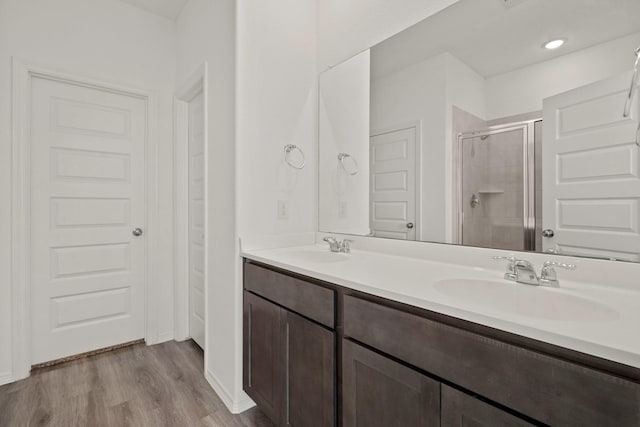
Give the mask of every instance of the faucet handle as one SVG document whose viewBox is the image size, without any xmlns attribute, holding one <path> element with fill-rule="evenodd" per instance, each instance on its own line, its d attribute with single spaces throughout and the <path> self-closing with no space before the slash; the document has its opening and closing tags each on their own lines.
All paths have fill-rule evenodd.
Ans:
<svg viewBox="0 0 640 427">
<path fill-rule="evenodd" d="M 511 262 L 515 262 L 517 259 L 513 256 L 493 256 L 492 259 L 497 260 L 506 260 Z"/>
<path fill-rule="evenodd" d="M 552 261 L 545 261 L 543 264 L 543 268 L 546 267 L 557 267 L 569 270 L 574 270 L 578 267 L 574 264 L 564 263 Z"/>
<path fill-rule="evenodd" d="M 338 252 L 340 249 L 340 244 L 336 238 L 334 237 L 329 236 L 323 238 L 323 241 L 328 242 L 330 251 L 334 252 Z"/>
<path fill-rule="evenodd" d="M 578 267 L 574 264 L 565 263 L 550 261 L 545 261 L 541 271 L 540 284 L 546 286 L 557 287 L 559 286 L 559 282 L 557 278 L 557 274 L 554 267 L 557 267 L 569 270 L 574 270 Z"/>
<path fill-rule="evenodd" d="M 516 280 L 515 266 L 518 259 L 511 255 L 509 256 L 493 256 L 492 259 L 497 260 L 504 260 L 508 261 L 507 270 L 503 277 L 507 280 L 514 281 Z"/>
<path fill-rule="evenodd" d="M 353 243 L 354 241 L 350 239 L 343 239 L 342 244 L 341 242 L 342 251 L 345 253 L 350 253 L 350 243 Z"/>
</svg>

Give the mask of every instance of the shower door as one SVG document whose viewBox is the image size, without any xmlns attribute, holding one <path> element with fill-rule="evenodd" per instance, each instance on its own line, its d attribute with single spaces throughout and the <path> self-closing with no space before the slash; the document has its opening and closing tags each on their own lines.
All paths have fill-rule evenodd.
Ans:
<svg viewBox="0 0 640 427">
<path fill-rule="evenodd" d="M 459 243 L 466 245 L 509 250 L 534 250 L 535 210 L 534 212 L 533 122 L 459 135 L 458 143 L 458 227 Z"/>
</svg>

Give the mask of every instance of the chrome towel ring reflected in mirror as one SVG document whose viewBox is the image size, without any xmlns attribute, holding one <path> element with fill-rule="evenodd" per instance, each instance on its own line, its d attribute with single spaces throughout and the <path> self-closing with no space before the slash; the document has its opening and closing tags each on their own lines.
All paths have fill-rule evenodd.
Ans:
<svg viewBox="0 0 640 427">
<path fill-rule="evenodd" d="M 339 153 L 337 157 L 340 162 L 342 167 L 344 171 L 350 175 L 354 175 L 358 174 L 359 170 L 358 165 L 356 161 L 350 154 L 344 153 Z M 345 159 L 350 159 L 353 164 L 351 168 L 348 168 L 345 164 Z"/>
<path fill-rule="evenodd" d="M 640 46 L 635 51 L 636 58 L 635 62 L 630 86 L 625 105 L 623 115 L 625 118 L 629 117 L 636 88 L 638 77 L 638 73 L 640 65 Z"/>
<path fill-rule="evenodd" d="M 631 82 L 623 113 L 623 117 L 626 118 L 630 116 L 634 95 L 637 89 L 636 88 L 638 81 L 638 77 L 640 65 L 640 46 L 635 51 L 636 58 L 633 71 Z M 640 146 L 640 122 L 636 131 L 635 139 L 636 145 Z"/>
<path fill-rule="evenodd" d="M 304 168 L 305 164 L 305 158 L 304 153 L 301 148 L 293 144 L 288 144 L 284 146 L 284 158 L 286 163 L 290 166 L 296 169 L 300 170 Z M 295 151 L 299 152 L 301 157 L 301 161 L 297 163 L 291 160 L 290 154 Z"/>
</svg>

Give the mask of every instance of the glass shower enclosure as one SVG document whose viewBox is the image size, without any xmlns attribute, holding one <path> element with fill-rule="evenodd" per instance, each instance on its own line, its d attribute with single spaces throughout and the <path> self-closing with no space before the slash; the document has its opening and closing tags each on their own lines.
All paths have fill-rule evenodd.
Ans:
<svg viewBox="0 0 640 427">
<path fill-rule="evenodd" d="M 536 141 L 541 141 L 541 135 L 536 135 L 541 129 L 541 121 L 528 121 L 490 128 L 458 135 L 457 176 L 457 201 L 458 243 L 466 245 L 508 250 L 531 251 L 536 250 L 536 174 L 536 149 L 540 148 Z"/>
</svg>

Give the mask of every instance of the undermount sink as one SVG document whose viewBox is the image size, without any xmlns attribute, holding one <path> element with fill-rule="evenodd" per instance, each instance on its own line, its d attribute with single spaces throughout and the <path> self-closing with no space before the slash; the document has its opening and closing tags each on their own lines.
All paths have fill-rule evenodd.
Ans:
<svg viewBox="0 0 640 427">
<path fill-rule="evenodd" d="M 491 308 L 499 311 L 537 318 L 553 320 L 570 321 L 605 321 L 617 319 L 618 315 L 616 311 L 601 303 L 574 295 L 568 294 L 556 289 L 551 289 L 505 281 L 498 281 L 467 279 L 446 279 L 435 283 L 434 288 L 440 294 L 455 298 L 463 302 Z"/>
<path fill-rule="evenodd" d="M 342 262 L 347 260 L 350 258 L 347 254 L 335 252 L 331 252 L 327 250 L 326 252 L 322 251 L 303 250 L 290 253 L 288 256 L 298 261 L 308 262 L 323 263 L 327 263 Z"/>
</svg>

